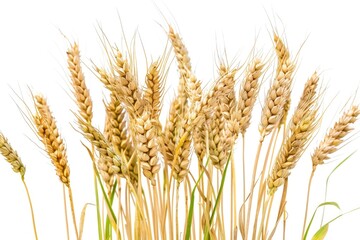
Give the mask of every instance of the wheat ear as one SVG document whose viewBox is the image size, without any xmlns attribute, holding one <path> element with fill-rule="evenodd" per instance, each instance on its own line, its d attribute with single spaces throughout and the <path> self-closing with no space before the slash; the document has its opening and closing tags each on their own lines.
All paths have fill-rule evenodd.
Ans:
<svg viewBox="0 0 360 240">
<path fill-rule="evenodd" d="M 340 118 L 328 132 L 320 143 L 318 147 L 317 147 L 312 155 L 312 161 L 314 169 L 318 165 L 323 164 L 328 158 L 329 160 L 329 155 L 337 150 L 340 144 L 342 144 L 345 136 L 349 134 L 353 129 L 352 125 L 356 122 L 360 113 L 360 110 L 358 106 L 352 106 L 351 108 L 344 112 Z"/>
<path fill-rule="evenodd" d="M 33 228 L 35 239 L 37 240 L 38 238 L 35 219 L 34 211 L 31 198 L 30 195 L 27 185 L 25 181 L 25 175 L 26 169 L 20 158 L 18 154 L 12 147 L 8 141 L 8 140 L 0 131 L 0 153 L 5 157 L 6 161 L 10 163 L 14 172 L 20 174 L 23 184 L 25 188 L 28 199 L 29 204 L 31 213 Z"/>
<path fill-rule="evenodd" d="M 92 109 L 92 101 L 90 97 L 90 94 L 85 82 L 84 74 L 83 74 L 80 62 L 80 54 L 78 45 L 75 43 L 67 50 L 68 61 L 67 59 L 68 65 L 68 69 L 69 69 L 72 82 L 73 90 L 76 100 L 76 102 L 79 108 L 79 113 L 82 118 L 87 122 L 91 122 L 92 116 L 93 116 Z"/>
<path fill-rule="evenodd" d="M 8 141 L 8 140 L 0 131 L 0 153 L 3 155 L 7 162 L 11 164 L 12 168 L 13 171 L 20 174 L 22 179 L 24 179 L 26 169 L 20 158 L 18 154 L 12 147 Z"/>
<path fill-rule="evenodd" d="M 238 122 L 239 126 L 240 133 L 244 135 L 246 131 L 250 124 L 252 110 L 254 106 L 258 94 L 259 88 L 259 79 L 262 73 L 264 65 L 261 60 L 256 58 L 247 66 L 246 74 L 241 86 L 239 93 L 239 98 L 237 106 L 237 116 L 236 118 Z"/>
</svg>

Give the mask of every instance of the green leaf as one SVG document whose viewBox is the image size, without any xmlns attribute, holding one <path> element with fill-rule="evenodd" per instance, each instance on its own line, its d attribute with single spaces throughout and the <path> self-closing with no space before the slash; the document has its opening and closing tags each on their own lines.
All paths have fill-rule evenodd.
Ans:
<svg viewBox="0 0 360 240">
<path fill-rule="evenodd" d="M 339 207 L 338 203 L 334 202 L 326 202 L 319 204 L 315 210 L 308 225 L 304 235 L 303 238 L 305 240 L 307 237 L 308 233 L 313 221 L 317 211 L 320 207 L 331 206 L 333 206 L 339 209 L 340 211 L 340 205 Z M 329 221 L 328 225 L 330 223 Z"/>
<path fill-rule="evenodd" d="M 188 216 L 186 224 L 186 227 L 185 240 L 189 240 L 190 238 L 192 221 L 194 209 L 195 193 L 196 190 L 199 183 L 202 178 L 205 171 L 206 170 L 202 170 L 202 171 L 196 183 L 195 184 L 191 193 L 190 204 L 189 209 Z M 205 165 L 206 167 L 208 163 L 210 158 L 208 158 L 206 163 Z"/>
<path fill-rule="evenodd" d="M 326 224 L 320 228 L 315 234 L 312 238 L 312 240 L 323 240 L 325 237 L 327 233 L 329 228 L 329 224 Z"/>
<path fill-rule="evenodd" d="M 356 151 L 354 151 L 343 160 L 332 170 L 328 176 L 326 181 L 325 192 L 324 202 L 326 202 L 327 198 L 328 187 L 330 178 L 335 171 L 351 157 L 355 152 Z M 322 212 L 321 224 L 322 226 L 324 218 L 325 212 L 325 207 Z"/>
<path fill-rule="evenodd" d="M 222 177 L 220 186 L 219 191 L 217 195 L 215 204 L 213 210 L 211 214 L 209 226 L 210 228 L 214 217 L 217 210 L 217 207 L 220 201 L 225 181 L 227 169 L 228 169 L 229 163 L 231 160 L 231 153 L 228 158 L 227 161 Z M 206 229 L 205 234 L 205 239 L 210 239 L 209 230 L 210 229 Z"/>
</svg>

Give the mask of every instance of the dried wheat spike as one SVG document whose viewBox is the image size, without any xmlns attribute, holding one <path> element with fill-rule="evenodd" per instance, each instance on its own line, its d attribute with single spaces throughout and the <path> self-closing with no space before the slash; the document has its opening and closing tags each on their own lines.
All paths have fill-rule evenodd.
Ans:
<svg viewBox="0 0 360 240">
<path fill-rule="evenodd" d="M 340 144 L 342 144 L 346 135 L 350 133 L 353 129 L 352 125 L 356 122 L 360 113 L 360 110 L 358 106 L 352 106 L 351 108 L 344 112 L 341 117 L 328 132 L 324 138 L 320 143 L 318 147 L 317 147 L 312 155 L 312 161 L 314 169 L 317 165 L 322 164 L 328 159 L 329 159 L 329 155 L 337 150 Z"/>
<path fill-rule="evenodd" d="M 316 72 L 307 80 L 302 95 L 289 124 L 289 127 L 291 131 L 299 123 L 303 117 L 304 113 L 308 112 L 310 109 L 315 107 L 316 105 L 317 96 L 316 91 L 318 85 L 319 79 L 319 77 Z"/>
<path fill-rule="evenodd" d="M 134 147 L 132 143 L 131 138 L 128 127 L 126 124 L 126 112 L 117 97 L 112 93 L 110 97 L 110 101 L 106 107 L 106 122 L 104 132 L 104 136 L 113 148 L 116 154 L 122 156 L 127 165 L 131 181 L 136 184 L 138 179 L 137 170 L 137 163 L 135 151 Z"/>
<path fill-rule="evenodd" d="M 188 74 L 191 76 L 187 79 L 186 86 L 186 90 L 189 96 L 190 102 L 190 106 L 191 112 L 190 110 L 188 114 L 189 120 L 192 123 L 198 119 L 199 115 L 200 110 L 201 112 L 201 103 L 202 95 L 201 82 L 196 79 L 194 75 Z M 194 144 L 194 149 L 197 156 L 200 162 L 205 156 L 206 151 L 205 140 L 205 135 L 204 122 L 197 122 L 194 127 L 192 133 L 192 137 Z"/>
<path fill-rule="evenodd" d="M 190 132 L 185 129 L 190 129 L 189 126 L 189 119 L 180 118 L 179 122 L 180 122 L 183 127 L 180 128 L 178 134 L 179 137 L 177 142 L 176 143 L 173 154 L 173 160 L 167 162 L 172 169 L 172 173 L 174 177 L 179 183 L 182 182 L 185 177 L 189 171 L 190 159 L 191 132 Z"/>
<path fill-rule="evenodd" d="M 191 67 L 190 59 L 188 55 L 188 52 L 185 46 L 182 41 L 181 36 L 180 38 L 179 34 L 175 33 L 172 27 L 170 25 L 169 27 L 169 31 L 168 35 L 171 41 L 175 54 L 178 64 L 178 68 L 180 72 L 181 75 L 187 72 L 192 70 Z M 184 73 L 181 72 L 184 71 Z"/>
<path fill-rule="evenodd" d="M 112 145 L 115 151 L 116 152 L 120 153 L 124 151 L 126 158 L 129 160 L 134 150 L 132 145 L 130 141 L 130 137 L 128 134 L 128 129 L 126 125 L 126 112 L 117 97 L 112 93 L 110 96 L 110 102 L 106 106 L 106 123 L 104 133 L 104 135 L 106 138 Z"/>
<path fill-rule="evenodd" d="M 188 74 L 192 72 L 191 66 L 190 59 L 188 55 L 188 51 L 183 43 L 181 38 L 178 34 L 174 32 L 173 28 L 169 25 L 169 31 L 168 36 L 171 42 L 177 60 L 179 73 L 180 75 L 178 87 L 178 93 L 176 98 L 178 102 L 176 111 L 178 115 L 184 115 L 188 110 L 188 103 L 187 101 L 188 95 L 186 91 L 186 80 L 189 76 Z M 178 122 L 175 122 L 176 128 L 181 128 Z"/>
<path fill-rule="evenodd" d="M 254 106 L 258 94 L 259 88 L 259 79 L 262 73 L 264 65 L 261 61 L 262 60 L 255 58 L 247 67 L 246 75 L 241 85 L 239 93 L 239 100 L 237 106 L 237 116 L 234 118 L 238 120 L 240 134 L 244 135 L 246 131 L 250 124 L 252 110 Z"/>
<path fill-rule="evenodd" d="M 274 127 L 279 125 L 282 118 L 284 114 L 284 107 L 287 100 L 287 96 L 289 96 L 290 86 L 291 82 L 289 78 L 281 70 L 274 80 L 267 94 L 264 105 L 262 109 L 261 120 L 259 127 L 259 131 L 261 136 L 261 141 L 272 131 Z"/>
<path fill-rule="evenodd" d="M 274 34 L 274 39 L 276 54 L 277 55 L 279 64 L 278 64 L 276 73 L 279 74 L 280 70 L 281 72 L 281 67 L 285 61 L 289 60 L 290 56 L 289 50 L 288 49 L 280 37 L 275 33 Z"/>
<path fill-rule="evenodd" d="M 292 74 L 294 70 L 294 66 L 290 59 L 290 54 L 288 49 L 284 43 L 276 33 L 274 33 L 274 38 L 275 48 L 278 59 L 278 64 L 276 72 L 277 76 L 278 75 L 282 73 L 288 80 L 289 81 L 288 86 L 287 84 L 288 88 L 284 93 L 285 93 L 285 101 L 283 109 L 282 117 L 280 121 L 280 124 L 284 124 L 286 121 L 287 116 L 290 108 L 291 98 L 290 93 L 291 95 Z"/>
<path fill-rule="evenodd" d="M 289 124 L 289 128 L 290 136 L 286 138 L 285 142 L 282 146 L 276 160 L 276 163 L 272 170 L 270 177 L 268 179 L 268 186 L 272 195 L 280 185 L 281 186 L 284 181 L 290 174 L 290 169 L 292 169 L 302 154 L 317 125 L 317 106 L 316 102 L 318 99 L 316 89 L 317 89 L 319 77 L 315 72 L 308 80 L 305 85 L 302 95 Z"/>
<path fill-rule="evenodd" d="M 159 118 L 161 107 L 162 106 L 161 101 L 163 93 L 163 85 L 164 87 L 163 79 L 160 74 L 160 66 L 158 61 L 156 61 L 151 64 L 148 70 L 145 81 L 146 87 L 144 90 L 144 94 L 143 96 L 145 103 L 145 108 L 149 110 L 151 119 L 158 120 Z"/>
<path fill-rule="evenodd" d="M 96 149 L 99 153 L 99 161 L 97 162 L 97 166 L 103 179 L 108 187 L 108 188 L 112 186 L 112 181 L 116 173 L 121 176 L 125 176 L 128 172 L 127 165 L 123 158 L 115 153 L 114 149 L 99 130 L 93 127 L 90 123 L 86 122 L 79 117 L 78 118 L 79 127 L 81 130 L 83 135 Z"/>
<path fill-rule="evenodd" d="M 64 184 L 69 187 L 70 181 L 70 170 L 68 164 L 65 145 L 60 135 L 54 118 L 47 103 L 45 98 L 40 95 L 34 96 L 36 112 L 33 116 L 34 123 L 38 131 L 38 134 L 42 141 L 45 147 L 45 149 L 55 167 L 57 175 Z"/>
<path fill-rule="evenodd" d="M 68 64 L 68 68 L 71 74 L 71 78 L 72 82 L 73 90 L 76 100 L 76 102 L 79 108 L 79 113 L 82 118 L 87 122 L 91 122 L 91 120 L 93 115 L 92 110 L 92 101 L 90 97 L 89 91 L 86 85 L 83 72 L 80 63 L 80 54 L 78 46 L 75 42 L 67 51 L 68 61 L 67 59 Z"/>
<path fill-rule="evenodd" d="M 21 159 L 17 153 L 12 147 L 5 136 L 0 132 L 0 152 L 4 157 L 12 166 L 12 170 L 17 173 L 20 173 L 22 179 L 24 179 L 26 169 L 24 165 L 21 160 Z"/>
<path fill-rule="evenodd" d="M 176 98 L 171 102 L 170 107 L 168 117 L 167 117 L 163 134 L 163 154 L 166 161 L 172 161 L 174 157 L 175 146 L 176 142 L 176 134 L 177 136 L 176 129 L 176 124 L 178 121 L 179 115 L 177 115 L 177 113 L 176 109 L 180 107 L 176 106 L 179 104 L 179 100 L 178 102 Z"/>
<path fill-rule="evenodd" d="M 212 98 L 209 99 L 207 108 L 211 110 L 212 113 L 208 114 L 205 114 L 206 127 L 209 134 L 209 148 L 210 158 L 212 162 L 215 167 L 221 170 L 227 161 L 229 152 L 233 146 L 232 142 L 227 139 L 229 134 L 231 133 L 230 128 L 227 128 L 232 116 L 231 108 L 234 108 L 234 96 L 235 74 L 237 70 L 226 70 L 223 67 L 224 71 L 221 71 L 226 75 L 221 75 L 220 71 L 220 78 L 214 86 L 215 93 Z"/>
<path fill-rule="evenodd" d="M 116 93 L 118 93 L 117 97 L 126 104 L 127 110 L 130 116 L 134 117 L 142 115 L 143 109 L 143 104 L 140 90 L 139 89 L 138 82 L 131 69 L 131 66 L 127 60 L 125 59 L 120 51 L 117 51 L 115 58 L 115 70 L 116 74 L 115 78 L 116 86 Z"/>
<path fill-rule="evenodd" d="M 186 90 L 189 97 L 189 101 L 190 105 L 189 107 L 190 111 L 183 115 L 176 116 L 179 126 L 176 130 L 172 147 L 173 147 L 173 151 L 168 155 L 172 157 L 168 162 L 172 169 L 172 173 L 174 177 L 179 183 L 183 181 L 189 171 L 190 161 L 190 147 L 192 139 L 192 134 L 195 126 L 203 123 L 199 120 L 203 118 L 199 114 L 201 111 L 201 94 L 202 96 L 201 84 L 190 71 L 185 75 L 189 76 L 186 79 Z"/>
<path fill-rule="evenodd" d="M 280 149 L 278 154 L 274 165 L 268 178 L 268 186 L 270 195 L 274 194 L 277 189 L 284 183 L 285 179 L 289 177 L 290 171 L 294 167 L 304 151 L 317 125 L 317 109 L 304 112 L 304 115 L 286 138 Z"/>
<path fill-rule="evenodd" d="M 155 175 L 159 172 L 160 168 L 160 164 L 158 162 L 158 156 L 157 156 L 159 149 L 157 136 L 158 136 L 157 130 L 158 128 L 154 125 L 150 116 L 150 111 L 144 111 L 142 115 L 135 120 L 135 124 L 133 125 L 135 134 L 135 138 L 137 154 L 138 158 L 140 161 L 144 176 L 150 180 L 152 185 L 156 185 L 155 179 Z"/>
<path fill-rule="evenodd" d="M 212 106 L 216 109 L 215 110 L 211 119 L 212 120 L 207 122 L 207 126 L 209 133 L 209 152 L 210 156 L 209 156 L 212 163 L 216 168 L 221 169 L 226 158 L 226 155 L 224 151 L 224 139 L 226 142 L 225 136 L 226 138 L 225 131 L 225 119 L 223 115 L 222 114 L 221 109 L 219 104 Z"/>
</svg>

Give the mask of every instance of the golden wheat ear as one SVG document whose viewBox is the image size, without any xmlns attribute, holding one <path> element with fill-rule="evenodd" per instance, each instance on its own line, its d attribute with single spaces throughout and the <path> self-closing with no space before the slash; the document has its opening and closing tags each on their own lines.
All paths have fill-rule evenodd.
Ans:
<svg viewBox="0 0 360 240">
<path fill-rule="evenodd" d="M 320 143 L 318 147 L 317 147 L 312 155 L 312 159 L 313 167 L 316 168 L 316 166 L 324 163 L 328 159 L 330 154 L 335 152 L 338 148 L 344 141 L 345 136 L 349 134 L 353 129 L 352 125 L 357 121 L 360 113 L 360 110 L 358 106 L 354 105 L 350 109 L 346 110 L 340 118 L 328 132 Z"/>
<path fill-rule="evenodd" d="M 86 85 L 85 80 L 80 61 L 80 53 L 79 48 L 77 43 L 73 43 L 70 47 L 67 52 L 68 59 L 67 60 L 68 64 L 68 68 L 70 72 L 71 81 L 73 89 L 73 93 L 75 97 L 79 110 L 78 111 L 79 115 L 86 121 L 90 123 L 92 119 L 93 114 L 92 110 L 93 106 L 89 90 Z"/>
<path fill-rule="evenodd" d="M 262 69 L 263 71 L 264 65 L 260 59 L 256 58 L 248 64 L 244 79 L 243 79 L 239 93 L 239 97 L 235 119 L 236 119 L 239 125 L 239 130 L 242 135 L 244 135 L 246 131 L 250 124 L 251 116 L 252 111 L 259 91 L 259 80 L 262 74 Z"/>
<path fill-rule="evenodd" d="M 17 152 L 13 149 L 8 140 L 0 131 L 0 152 L 4 157 L 7 162 L 11 164 L 12 168 L 13 171 L 20 174 L 22 179 L 24 179 L 26 169 L 23 163 Z"/>
<path fill-rule="evenodd" d="M 34 96 L 36 112 L 33 116 L 33 119 L 38 132 L 37 132 L 44 145 L 46 151 L 49 156 L 59 178 L 61 182 L 68 186 L 70 185 L 70 169 L 68 163 L 65 144 L 59 133 L 56 123 L 55 118 L 53 117 L 47 102 L 43 96 L 39 95 Z"/>
</svg>

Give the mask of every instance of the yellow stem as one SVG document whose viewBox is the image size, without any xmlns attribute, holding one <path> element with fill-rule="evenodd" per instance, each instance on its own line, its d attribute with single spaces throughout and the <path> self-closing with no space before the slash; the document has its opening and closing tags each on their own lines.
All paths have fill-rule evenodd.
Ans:
<svg viewBox="0 0 360 240">
<path fill-rule="evenodd" d="M 73 222 L 76 235 L 76 239 L 79 239 L 78 231 L 77 226 L 75 212 L 74 204 L 73 199 L 72 191 L 70 186 L 69 184 L 68 189 L 69 199 L 71 210 Z"/>
<path fill-rule="evenodd" d="M 30 207 L 32 220 L 34 235 L 35 235 L 35 239 L 38 240 L 38 237 L 37 233 L 35 220 L 33 207 L 29 191 L 24 178 L 22 178 L 22 181 L 25 188 L 28 200 Z"/>
<path fill-rule="evenodd" d="M 65 184 L 63 184 L 63 197 L 64 207 L 65 217 L 66 231 L 67 235 L 67 239 L 70 240 L 69 230 L 68 217 L 67 210 L 66 197 L 65 188 Z"/>
<path fill-rule="evenodd" d="M 244 236 L 245 234 L 245 240 L 249 239 L 248 238 L 248 232 L 250 223 L 251 211 L 253 195 L 255 185 L 255 181 L 257 169 L 258 164 L 261 150 L 263 142 L 263 140 L 262 138 L 259 142 L 259 143 L 255 159 L 254 167 L 253 168 L 251 186 L 250 190 L 249 203 L 247 213 L 246 225 L 245 226 L 245 231 Z"/>
<path fill-rule="evenodd" d="M 303 224 L 302 235 L 301 234 L 302 238 L 303 238 L 305 231 L 306 223 L 307 219 L 308 209 L 310 194 L 311 185 L 312 181 L 316 168 L 317 167 L 313 167 L 309 180 L 307 193 L 307 197 L 306 204 L 304 220 Z"/>
</svg>

